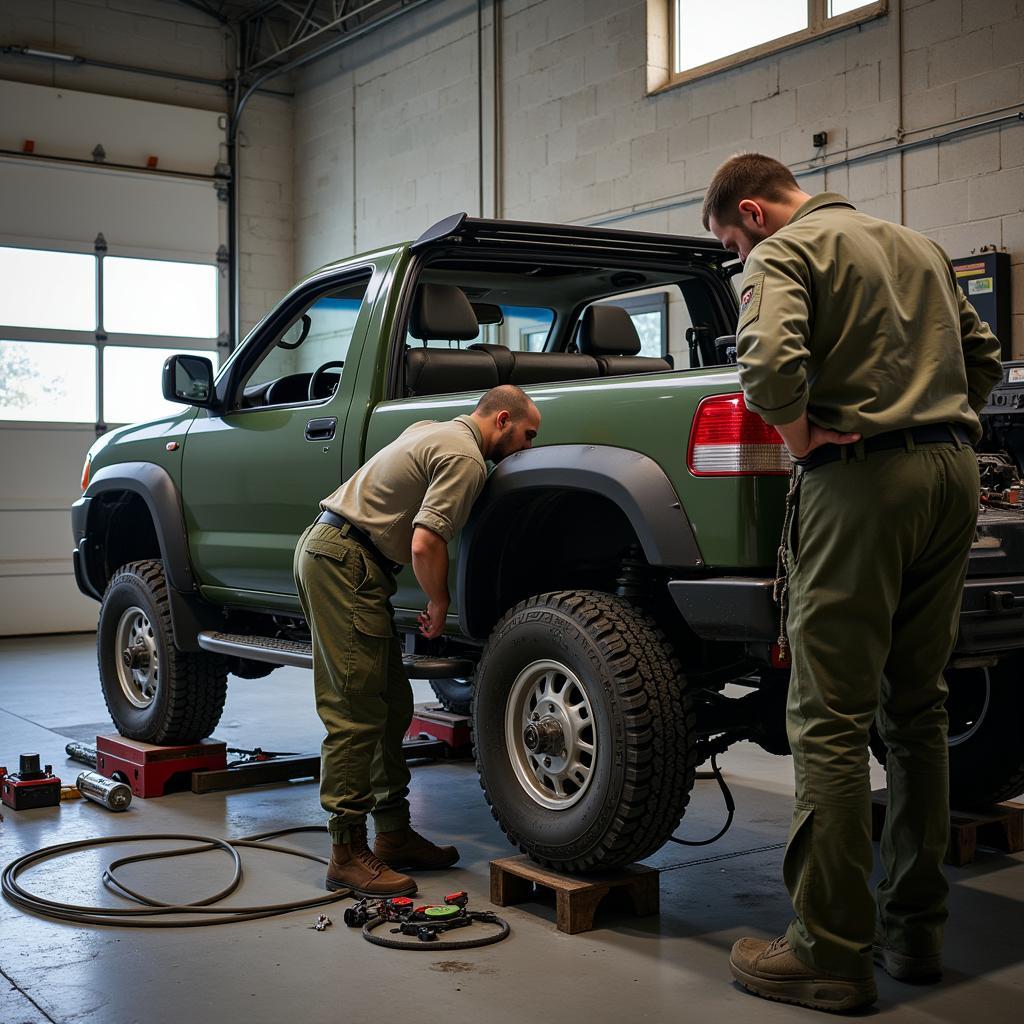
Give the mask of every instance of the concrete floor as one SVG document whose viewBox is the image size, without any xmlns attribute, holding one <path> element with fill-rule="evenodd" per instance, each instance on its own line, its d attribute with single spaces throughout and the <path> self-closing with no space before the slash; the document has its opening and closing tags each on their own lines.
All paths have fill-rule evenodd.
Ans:
<svg viewBox="0 0 1024 1024">
<path fill-rule="evenodd" d="M 221 927 L 153 931 L 82 927 L 36 918 L 0 901 L 0 1020 L 2 1024 L 244 1021 L 248 1024 L 395 1021 L 569 1022 L 718 1020 L 771 1022 L 809 1020 L 814 1012 L 758 1000 L 732 984 L 727 965 L 728 948 L 742 934 L 775 936 L 789 917 L 779 872 L 791 807 L 791 763 L 742 744 L 722 759 L 738 805 L 734 828 L 712 848 L 688 849 L 669 844 L 649 861 L 662 870 L 660 917 L 641 919 L 606 914 L 593 932 L 571 937 L 555 931 L 553 905 L 539 902 L 505 910 L 512 937 L 493 947 L 449 954 L 405 953 L 373 947 L 341 924 L 341 906 L 328 911 L 337 924 L 321 934 L 311 929 L 313 911 Z M 946 977 L 941 985 L 916 989 L 878 974 L 880 1002 L 863 1016 L 910 1022 L 1021 1021 L 1024 992 L 1024 857 L 984 852 L 971 867 L 949 869 L 952 921 L 946 944 Z M 135 803 L 119 816 L 85 801 L 29 812 L 6 812 L 0 833 L 0 862 L 45 845 L 114 833 L 174 831 L 232 836 L 322 821 L 315 784 L 303 782 L 204 796 L 182 793 Z M 91 635 L 0 641 L 0 764 L 16 766 L 19 752 L 36 751 L 69 781 L 79 771 L 63 754 L 68 737 L 87 740 L 111 728 L 98 686 Z M 434 900 L 455 888 L 468 888 L 478 909 L 487 906 L 489 860 L 513 853 L 491 818 L 470 763 L 417 766 L 412 791 L 415 818 L 429 835 L 457 842 L 463 857 L 456 870 L 420 877 L 422 896 Z M 233 746 L 315 751 L 321 735 L 307 672 L 282 668 L 264 681 L 231 680 L 226 711 L 216 735 Z M 319 865 L 276 855 L 244 852 L 245 882 L 233 900 L 249 904 L 313 896 L 323 882 Z M 126 868 L 122 877 L 171 900 L 218 888 L 228 875 L 221 855 Z M 101 865 L 115 855 L 105 849 L 46 865 L 26 876 L 39 892 L 74 902 L 118 902 L 100 883 Z M 681 831 L 696 839 L 716 832 L 724 814 L 716 784 L 699 781 Z M 326 842 L 314 835 L 298 840 L 305 847 L 326 853 Z M 416 683 L 418 700 L 430 695 L 426 683 Z"/>
</svg>

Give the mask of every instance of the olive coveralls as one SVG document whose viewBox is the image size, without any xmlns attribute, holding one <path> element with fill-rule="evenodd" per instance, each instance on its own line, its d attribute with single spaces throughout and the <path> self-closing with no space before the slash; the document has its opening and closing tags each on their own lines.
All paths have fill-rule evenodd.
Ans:
<svg viewBox="0 0 1024 1024">
<path fill-rule="evenodd" d="M 958 612 L 980 494 L 975 452 L 942 424 L 957 427 L 974 443 L 982 436 L 978 414 L 1001 372 L 998 341 L 966 301 L 941 247 L 909 229 L 862 214 L 837 193 L 822 193 L 808 200 L 778 232 L 757 244 L 744 264 L 736 349 L 746 405 L 773 425 L 791 423 L 806 411 L 812 424 L 869 438 L 898 430 L 901 446 L 869 453 L 861 441 L 841 452 L 842 459 L 799 472 L 786 550 L 792 668 L 786 720 L 795 766 L 796 802 L 783 871 L 795 914 L 786 934 L 797 958 L 818 969 L 854 979 L 870 976 L 872 939 L 911 956 L 940 952 L 948 888 L 941 868 L 949 828 L 946 687 L 942 675 L 955 641 Z M 868 736 L 875 717 L 888 749 L 888 812 L 880 847 L 883 876 L 873 900 L 868 883 L 872 867 Z M 938 427 L 939 443 L 915 443 L 909 428 Z"/>
<path fill-rule="evenodd" d="M 334 843 L 351 843 L 353 829 L 364 825 L 367 813 L 372 813 L 377 832 L 396 831 L 409 825 L 408 789 L 410 777 L 401 745 L 413 715 L 412 689 L 405 673 L 390 600 L 396 589 L 394 568 L 411 562 L 412 535 L 417 526 L 427 527 L 448 543 L 464 523 L 487 478 L 481 430 L 470 416 L 446 422 L 422 421 L 411 426 L 391 444 L 381 450 L 320 505 L 367 535 L 377 549 L 378 558 L 349 534 L 350 527 L 314 522 L 298 539 L 293 570 L 299 597 L 312 635 L 316 704 L 327 734 L 322 744 L 321 805 L 330 815 L 328 826 Z"/>
</svg>

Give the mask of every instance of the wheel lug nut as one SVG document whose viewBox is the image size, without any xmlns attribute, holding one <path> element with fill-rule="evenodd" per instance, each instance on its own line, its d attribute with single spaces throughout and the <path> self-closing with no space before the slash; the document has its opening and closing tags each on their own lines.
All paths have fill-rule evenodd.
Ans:
<svg viewBox="0 0 1024 1024">
<path fill-rule="evenodd" d="M 552 763 L 550 757 L 545 757 L 544 761 L 544 765 L 546 768 L 550 768 Z"/>
</svg>

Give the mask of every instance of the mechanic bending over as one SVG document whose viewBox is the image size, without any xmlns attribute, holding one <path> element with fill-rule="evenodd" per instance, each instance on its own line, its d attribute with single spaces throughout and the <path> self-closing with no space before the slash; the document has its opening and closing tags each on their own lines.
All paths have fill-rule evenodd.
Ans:
<svg viewBox="0 0 1024 1024">
<path fill-rule="evenodd" d="M 907 228 L 860 213 L 841 195 L 803 193 L 788 168 L 769 157 L 746 153 L 721 165 L 706 192 L 702 221 L 723 244 L 745 261 L 737 335 L 739 373 L 747 407 L 777 427 L 796 462 L 785 539 L 792 669 L 786 718 L 796 777 L 796 802 L 783 871 L 795 913 L 786 933 L 770 942 L 745 937 L 733 946 L 730 962 L 734 977 L 759 996 L 831 1010 L 852 1009 L 876 1000 L 872 958 L 899 980 L 927 981 L 939 978 L 948 886 L 941 868 L 949 830 L 946 688 L 942 673 L 951 653 L 979 500 L 978 464 L 971 446 L 982 437 L 978 413 L 1001 374 L 998 341 L 966 301 L 945 253 L 936 243 Z M 868 882 L 872 866 L 868 737 L 875 716 L 888 749 L 888 809 L 880 847 L 883 875 L 873 899 Z"/>
<path fill-rule="evenodd" d="M 438 847 L 411 829 L 408 790 L 410 775 L 401 746 L 414 712 L 412 690 L 404 669 L 390 598 L 396 591 L 395 572 L 409 562 L 429 603 L 419 619 L 421 635 L 431 640 L 442 633 L 449 604 L 447 544 L 464 524 L 486 481 L 486 459 L 493 462 L 530 447 L 539 430 L 541 415 L 529 397 L 517 386 L 503 385 L 486 392 L 472 413 L 447 422 L 423 421 L 413 424 L 321 502 L 321 513 L 298 540 L 293 568 L 301 604 L 311 632 L 317 709 L 327 733 L 322 745 L 321 804 L 328 813 L 333 850 L 325 884 L 331 890 L 350 888 L 360 896 L 385 897 L 416 892 L 415 880 L 395 870 L 445 868 L 459 860 L 455 847 Z M 366 814 L 373 814 L 377 837 L 372 852 L 367 845 Z"/>
</svg>

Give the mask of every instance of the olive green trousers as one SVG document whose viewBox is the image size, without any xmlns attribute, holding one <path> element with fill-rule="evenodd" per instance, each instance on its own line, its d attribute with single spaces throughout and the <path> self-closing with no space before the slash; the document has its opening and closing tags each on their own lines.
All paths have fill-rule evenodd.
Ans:
<svg viewBox="0 0 1024 1024">
<path fill-rule="evenodd" d="M 850 448 L 847 460 L 820 466 L 802 473 L 786 549 L 789 584 L 788 630 L 793 657 L 786 721 L 795 766 L 796 802 L 783 871 L 795 914 L 786 934 L 798 957 L 811 966 L 851 978 L 872 974 L 871 943 L 877 933 L 889 947 L 914 956 L 941 951 L 948 887 L 942 869 L 949 828 L 946 686 L 942 674 L 954 644 L 968 555 L 976 527 L 979 487 L 977 460 L 971 448 L 954 443 L 914 447 L 908 435 L 907 448 L 864 454 L 862 443 Z M 873 867 L 868 738 L 875 719 L 888 748 L 888 810 L 880 846 L 883 877 L 873 897 L 868 882 Z"/>
<path fill-rule="evenodd" d="M 401 747 L 413 715 L 412 689 L 402 663 L 402 650 L 395 631 L 390 600 L 396 589 L 395 579 L 341 529 L 325 524 L 313 524 L 300 538 L 295 551 L 294 574 L 300 602 L 312 635 L 316 706 L 327 733 L 322 745 L 320 793 L 333 843 L 351 842 L 351 828 L 364 825 L 367 814 L 372 814 L 377 832 L 395 831 L 409 825 L 408 789 L 411 776 Z"/>
</svg>

